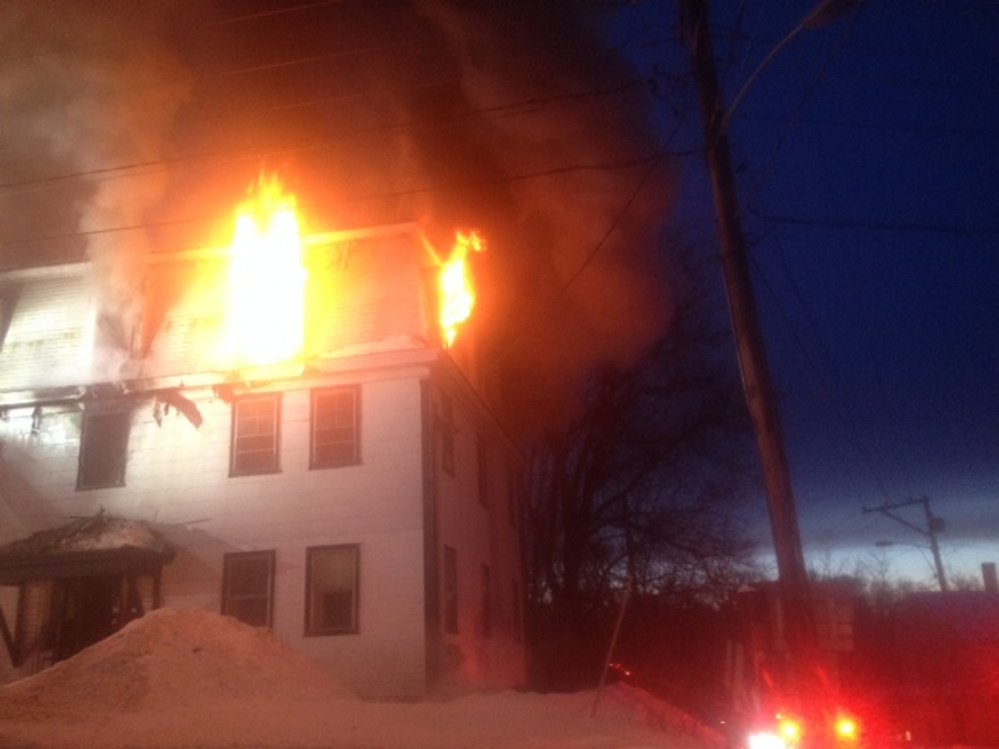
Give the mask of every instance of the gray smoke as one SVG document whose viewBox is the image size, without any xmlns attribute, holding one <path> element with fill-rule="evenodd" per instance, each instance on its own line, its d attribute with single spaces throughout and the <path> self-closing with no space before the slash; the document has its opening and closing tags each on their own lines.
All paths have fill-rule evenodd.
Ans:
<svg viewBox="0 0 999 749">
<path fill-rule="evenodd" d="M 530 432 L 572 411 L 574 385 L 590 363 L 607 358 L 624 364 L 662 332 L 670 313 L 656 241 L 672 195 L 669 162 L 650 163 L 658 143 L 646 125 L 642 84 L 602 42 L 581 2 L 461 3 L 436 0 L 305 3 L 293 12 L 287 3 L 259 0 L 175 3 L 13 1 L 1 31 L 0 106 L 6 114 L 0 144 L 0 237 L 4 266 L 40 259 L 67 260 L 89 253 L 108 282 L 107 341 L 125 346 L 135 310 L 134 270 L 144 253 L 222 243 L 233 208 L 262 168 L 279 170 L 300 199 L 313 231 L 419 219 L 443 247 L 457 226 L 482 229 L 490 247 L 479 263 L 481 360 L 514 428 Z"/>
<path fill-rule="evenodd" d="M 92 260 L 102 306 L 98 319 L 98 379 L 117 379 L 140 311 L 134 279 L 150 243 L 144 227 L 150 222 L 167 186 L 165 171 L 148 166 L 163 159 L 174 116 L 187 94 L 189 75 L 157 37 L 168 4 L 117 2 L 40 2 L 17 0 L 4 4 L 0 38 L 0 107 L 4 114 L 0 168 L 0 218 L 3 266 L 80 259 L 84 254 Z"/>
</svg>

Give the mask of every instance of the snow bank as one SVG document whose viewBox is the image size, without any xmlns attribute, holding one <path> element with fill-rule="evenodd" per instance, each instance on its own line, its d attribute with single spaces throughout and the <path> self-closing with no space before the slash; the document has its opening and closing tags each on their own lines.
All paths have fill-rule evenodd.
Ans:
<svg viewBox="0 0 999 749">
<path fill-rule="evenodd" d="M 200 704 L 208 700 L 243 700 L 264 699 L 303 700 L 350 696 L 325 669 L 282 644 L 272 633 L 247 626 L 237 620 L 197 609 L 183 610 L 162 608 L 128 624 L 122 630 L 49 669 L 0 689 L 0 719 L 45 719 L 66 712 L 81 718 L 85 713 L 173 708 Z"/>
<path fill-rule="evenodd" d="M 453 700 L 416 703 L 369 703 L 350 696 L 329 672 L 283 645 L 271 635 L 207 611 L 161 609 L 133 622 L 118 633 L 42 673 L 0 688 L 0 746 L 56 749 L 163 747 L 220 748 L 433 749 L 624 749 L 646 748 L 701 749 L 720 746 L 716 738 L 677 710 L 637 689 L 623 686 L 608 687 L 598 697 L 596 718 L 591 717 L 596 694 L 544 695 L 511 692 L 469 695 Z"/>
</svg>

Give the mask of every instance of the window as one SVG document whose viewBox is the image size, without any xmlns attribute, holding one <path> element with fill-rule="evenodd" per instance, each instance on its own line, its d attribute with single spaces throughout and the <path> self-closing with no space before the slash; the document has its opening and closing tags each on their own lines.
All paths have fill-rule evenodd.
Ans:
<svg viewBox="0 0 999 749">
<path fill-rule="evenodd" d="M 458 595 L 457 554 L 455 548 L 444 545 L 444 583 L 443 587 L 444 599 L 444 627 L 446 633 L 458 633 Z"/>
<path fill-rule="evenodd" d="M 489 637 L 492 632 L 492 610 L 491 577 L 490 568 L 486 565 L 482 565 L 481 570 L 482 592 L 482 633 L 484 637 Z"/>
<path fill-rule="evenodd" d="M 312 393 L 311 444 L 310 469 L 336 467 L 360 463 L 359 388 L 355 386 L 323 390 L 317 390 Z"/>
<path fill-rule="evenodd" d="M 257 627 L 270 627 L 272 623 L 272 609 L 275 561 L 275 551 L 231 553 L 224 556 L 223 579 L 222 614 L 231 616 L 247 624 Z"/>
<path fill-rule="evenodd" d="M 478 496 L 480 504 L 484 506 L 488 506 L 488 486 L 489 482 L 488 471 L 488 452 L 486 442 L 480 434 L 476 442 L 477 451 L 477 482 Z"/>
<path fill-rule="evenodd" d="M 441 464 L 444 471 L 450 476 L 454 476 L 455 470 L 455 444 L 454 439 L 455 431 L 453 405 L 452 401 L 447 395 L 441 395 Z"/>
<path fill-rule="evenodd" d="M 306 636 L 330 635 L 356 633 L 358 629 L 358 589 L 359 547 L 355 545 L 340 545 L 307 548 L 306 593 Z"/>
<path fill-rule="evenodd" d="M 515 470 L 511 469 L 507 471 L 507 491 L 508 513 L 508 522 L 511 527 L 516 527 L 518 522 L 519 506 L 519 476 Z"/>
<path fill-rule="evenodd" d="M 0 288 L 0 350 L 2 350 L 3 346 L 13 315 L 17 293 L 16 289 L 10 288 Z"/>
<path fill-rule="evenodd" d="M 125 467 L 131 417 L 130 410 L 113 410 L 96 411 L 88 409 L 83 415 L 77 484 L 79 490 L 124 486 Z"/>
<path fill-rule="evenodd" d="M 278 452 L 279 444 L 279 427 L 280 403 L 278 395 L 264 395 L 241 398 L 235 401 L 233 407 L 231 458 L 230 475 L 235 476 L 278 472 L 279 468 Z"/>
<path fill-rule="evenodd" d="M 512 609 L 514 636 L 517 641 L 522 641 L 523 637 L 522 615 L 521 606 L 520 587 L 516 579 L 514 579 L 511 586 L 512 594 Z"/>
</svg>

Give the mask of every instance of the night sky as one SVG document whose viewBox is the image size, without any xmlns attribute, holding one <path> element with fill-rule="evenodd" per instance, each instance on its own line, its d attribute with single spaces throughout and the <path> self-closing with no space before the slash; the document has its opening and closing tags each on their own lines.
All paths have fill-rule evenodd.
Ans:
<svg viewBox="0 0 999 749">
<path fill-rule="evenodd" d="M 129 310 L 129 269 L 145 253 L 223 242 L 232 210 L 263 165 L 283 172 L 297 191 L 315 230 L 418 219 L 442 235 L 466 221 L 483 228 L 492 245 L 484 268 L 494 293 L 480 313 L 496 347 L 488 354 L 533 383 L 513 399 L 527 431 L 565 416 L 572 378 L 599 357 L 627 363 L 660 333 L 669 318 L 668 273 L 657 260 L 656 237 L 685 226 L 712 252 L 715 217 L 700 147 L 700 122 L 674 3 L 612 3 L 593 26 L 574 22 L 578 3 L 516 3 L 501 10 L 455 4 L 378 2 L 37 2 L 10 0 L 0 32 L 0 268 L 91 257 L 103 267 L 123 312 Z M 999 560 L 999 230 L 997 181 L 999 5 L 991 0 L 872 0 L 825 28 L 798 34 L 760 73 L 731 119 L 730 130 L 762 321 L 779 396 L 806 551 L 813 564 L 852 572 L 852 559 L 883 560 L 918 582 L 932 582 L 932 570 L 919 533 L 862 508 L 927 496 L 948 526 L 940 541 L 948 572 L 977 574 L 980 560 Z M 811 9 L 812 2 L 715 0 L 715 52 L 728 99 Z M 767 543 L 765 500 L 759 497 L 762 542 Z M 881 538 L 902 545 L 879 551 Z M 904 515 L 920 524 L 917 507 Z"/>
<path fill-rule="evenodd" d="M 926 496 L 947 527 L 939 539 L 947 573 L 978 575 L 981 560 L 999 561 L 999 171 L 999 76 L 999 5 L 986 0 L 920 1 L 883 0 L 867 3 L 822 29 L 800 32 L 760 72 L 731 118 L 730 131 L 760 311 L 779 398 L 806 553 L 812 566 L 828 571 L 851 571 L 858 559 L 869 568 L 888 562 L 892 570 L 921 583 L 933 584 L 933 566 L 924 536 L 884 516 L 862 509 Z M 766 56 L 799 25 L 814 3 L 796 1 L 744 3 L 718 0 L 712 5 L 716 56 L 729 102 Z M 703 226 L 713 221 L 713 205 L 701 157 L 685 157 L 678 219 Z M 676 43 L 662 43 L 676 19 L 657 25 L 647 17 L 644 32 L 621 33 L 641 66 L 660 60 L 671 70 L 684 56 Z M 684 122 L 670 143 L 678 152 L 690 146 L 700 121 Z M 895 511 L 917 526 L 926 527 L 920 506 Z M 690 96 L 689 84 L 681 81 L 674 93 Z M 665 123 L 676 123 L 675 109 L 661 115 Z M 896 541 L 892 548 L 875 548 L 878 540 Z"/>
</svg>

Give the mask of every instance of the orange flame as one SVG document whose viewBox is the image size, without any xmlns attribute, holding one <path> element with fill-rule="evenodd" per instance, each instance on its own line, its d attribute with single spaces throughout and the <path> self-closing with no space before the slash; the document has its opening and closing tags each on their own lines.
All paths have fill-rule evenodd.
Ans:
<svg viewBox="0 0 999 749">
<path fill-rule="evenodd" d="M 481 252 L 485 250 L 484 240 L 477 232 L 473 231 L 468 233 L 456 232 L 455 243 L 449 258 L 442 263 L 439 274 L 439 319 L 442 341 L 445 348 L 450 348 L 455 342 L 459 327 L 468 320 L 475 306 L 476 296 L 469 265 L 469 252 Z"/>
<path fill-rule="evenodd" d="M 286 361 L 302 354 L 305 335 L 305 290 L 307 274 L 302 262 L 303 247 L 294 195 L 285 193 L 278 177 L 261 175 L 250 196 L 237 208 L 235 234 L 231 247 L 228 305 L 226 311 L 226 328 L 223 347 L 226 358 L 237 366 L 273 364 Z"/>
</svg>

